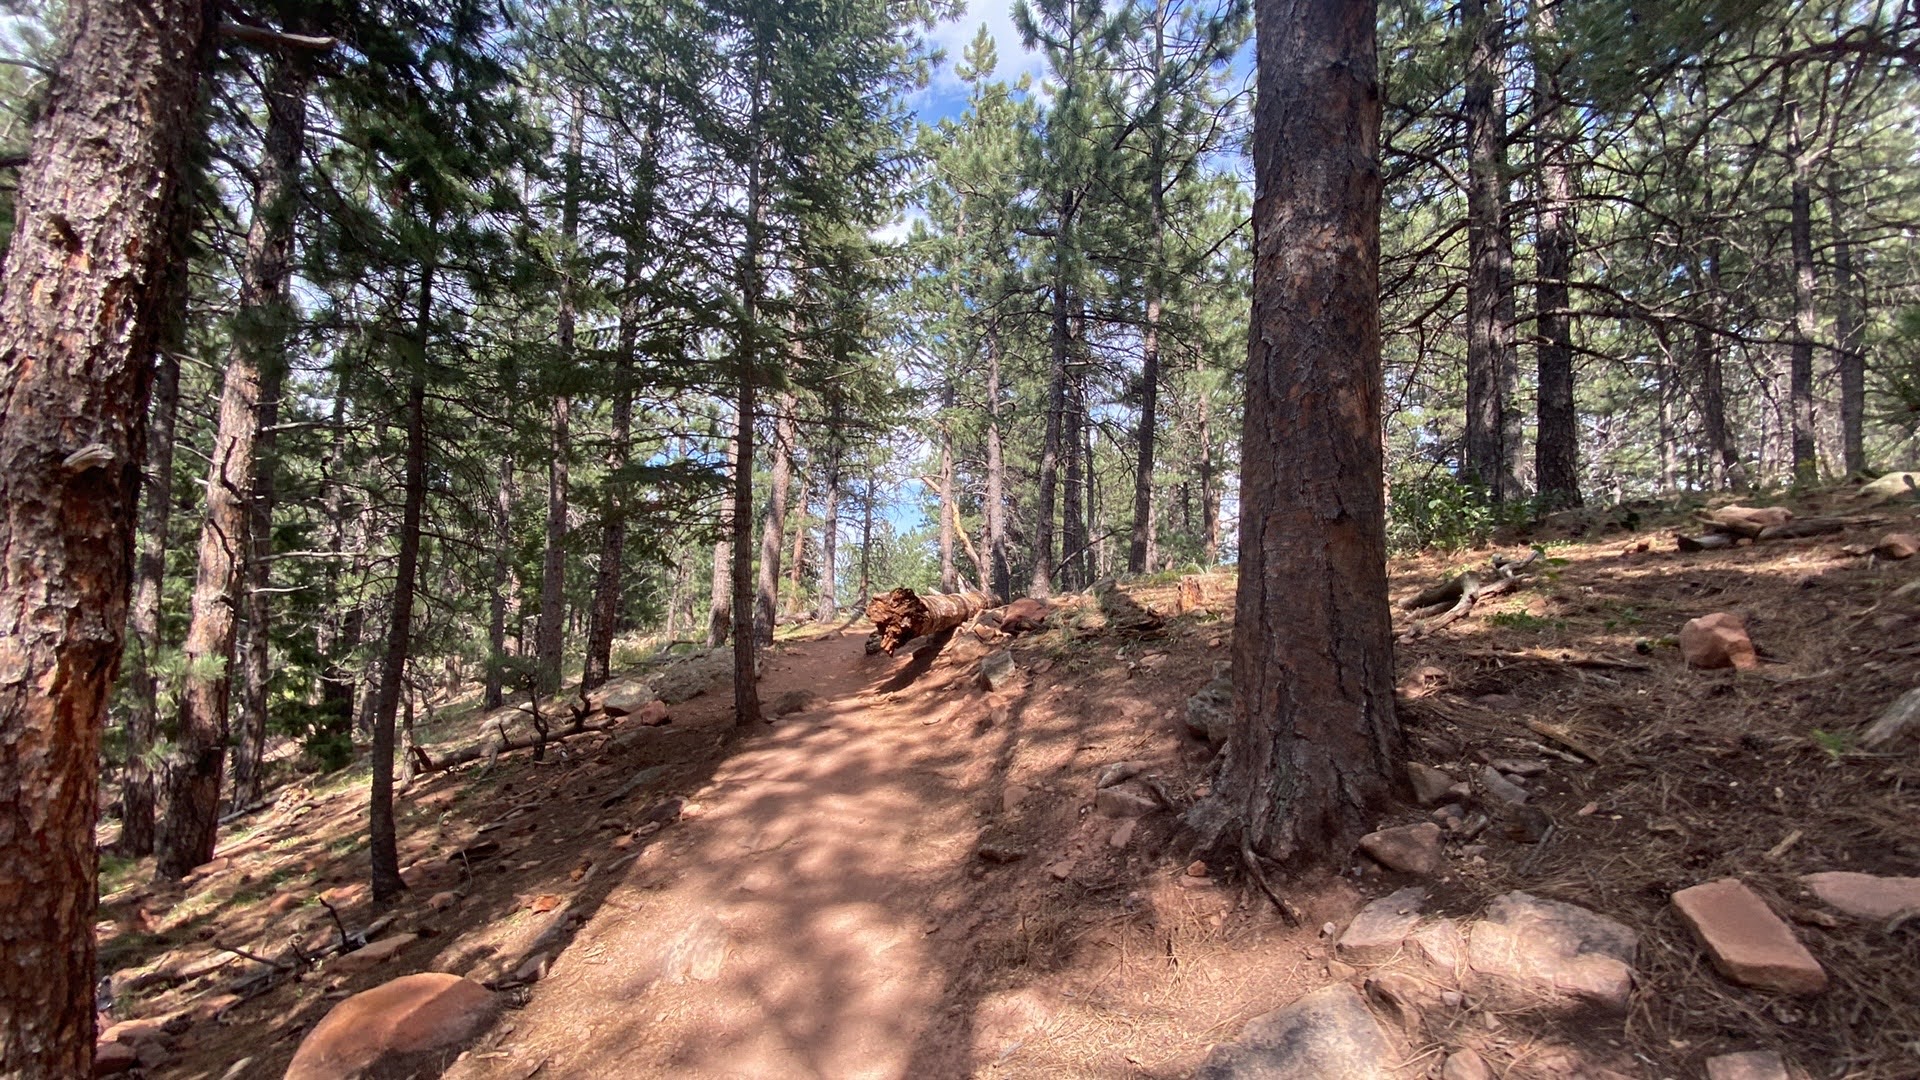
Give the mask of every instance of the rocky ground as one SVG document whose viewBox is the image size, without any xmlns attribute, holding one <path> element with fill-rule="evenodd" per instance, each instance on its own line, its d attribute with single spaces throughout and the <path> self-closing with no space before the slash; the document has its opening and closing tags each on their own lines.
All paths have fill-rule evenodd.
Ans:
<svg viewBox="0 0 1920 1080">
<path fill-rule="evenodd" d="M 1503 585 L 1462 604 L 1396 612 L 1410 767 L 1404 802 L 1338 874 L 1276 884 L 1301 919 L 1293 927 L 1226 868 L 1191 862 L 1178 815 L 1209 783 L 1222 707 L 1232 579 L 1225 574 L 1130 586 L 1044 612 L 1040 630 L 1012 637 L 970 626 L 941 648 L 894 659 L 866 654 L 861 626 L 813 628 L 782 643 L 770 658 L 762 695 L 778 718 L 744 738 L 730 738 L 723 658 L 635 676 L 535 763 L 526 749 L 422 776 L 405 794 L 401 828 L 409 895 L 375 911 L 361 882 L 364 772 L 287 787 L 271 806 L 235 821 L 214 861 L 181 889 L 145 885 L 147 867 L 110 866 L 103 882 L 102 1069 L 157 1077 L 344 1076 L 394 1054 L 422 1076 L 1920 1077 L 1920 563 L 1893 558 L 1884 536 L 1912 529 L 1912 509 L 1865 509 L 1837 494 L 1793 504 L 1799 521 L 1844 519 L 1837 531 L 1680 551 L 1669 531 L 1627 514 L 1569 515 L 1500 549 L 1517 563 L 1533 541 L 1545 552 Z M 1395 562 L 1395 597 L 1408 598 L 1466 568 L 1484 583 L 1508 581 L 1483 552 Z M 501 718 L 448 710 L 422 733 L 430 762 L 497 740 Z"/>
</svg>

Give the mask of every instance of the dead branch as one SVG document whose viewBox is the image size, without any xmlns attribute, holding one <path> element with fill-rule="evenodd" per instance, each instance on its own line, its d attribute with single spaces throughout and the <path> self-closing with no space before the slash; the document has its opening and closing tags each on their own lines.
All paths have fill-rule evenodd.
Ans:
<svg viewBox="0 0 1920 1080">
<path fill-rule="evenodd" d="M 445 770 L 483 758 L 496 758 L 500 754 L 557 743 L 578 735 L 607 731 L 615 725 L 610 720 L 599 723 L 577 724 L 564 730 L 517 742 L 506 736 L 503 725 L 496 733 L 495 738 L 451 751 L 436 761 L 418 746 L 413 747 L 418 772 L 423 775 Z"/>
</svg>

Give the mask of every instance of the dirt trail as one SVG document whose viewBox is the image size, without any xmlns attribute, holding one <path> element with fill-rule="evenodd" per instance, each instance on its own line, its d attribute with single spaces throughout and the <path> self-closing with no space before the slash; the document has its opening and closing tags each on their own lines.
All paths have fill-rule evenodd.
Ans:
<svg viewBox="0 0 1920 1080">
<path fill-rule="evenodd" d="M 951 931 L 966 920 L 980 823 L 971 804 L 995 797 L 994 754 L 982 754 L 969 712 L 994 708 L 976 693 L 892 692 L 918 673 L 907 662 L 864 656 L 862 634 L 847 632 L 794 647 L 763 678 L 763 700 L 796 690 L 816 694 L 816 703 L 746 742 L 689 801 L 683 821 L 642 854 L 534 991 L 502 1047 L 468 1057 L 450 1076 L 520 1076 L 544 1060 L 543 1076 L 864 1077 L 959 1075 L 970 1071 L 971 1048 L 960 1025 L 941 1022 L 942 1007 L 964 958 L 964 936 Z"/>
</svg>

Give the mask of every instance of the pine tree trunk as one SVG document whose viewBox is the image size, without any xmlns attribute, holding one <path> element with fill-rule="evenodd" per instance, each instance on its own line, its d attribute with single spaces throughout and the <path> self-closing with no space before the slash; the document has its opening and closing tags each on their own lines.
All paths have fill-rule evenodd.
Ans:
<svg viewBox="0 0 1920 1080">
<path fill-rule="evenodd" d="M 839 499 L 844 448 L 843 429 L 845 421 L 843 402 L 839 394 L 831 392 L 827 435 L 828 443 L 824 470 L 821 544 L 820 551 L 820 596 L 817 617 L 823 622 L 831 621 L 838 616 L 837 591 L 837 546 L 839 523 Z"/>
<path fill-rule="evenodd" d="M 605 683 L 611 674 L 611 651 L 619 617 L 623 584 L 628 502 L 625 482 L 616 482 L 611 488 L 606 521 L 602 529 L 598 569 L 588 627 L 582 689 L 590 690 Z M 638 337 L 638 313 L 632 298 L 639 286 L 637 261 L 629 258 L 625 284 L 627 298 L 622 307 L 615 361 L 615 385 L 611 406 L 611 429 L 606 465 L 610 475 L 616 475 L 628 465 L 631 452 L 632 388 L 628 384 Z"/>
<path fill-rule="evenodd" d="M 792 453 L 796 432 L 796 402 L 792 392 L 786 392 L 778 399 L 774 443 L 770 465 L 769 501 L 760 539 L 759 564 L 754 603 L 754 637 L 763 646 L 772 644 L 776 622 L 778 594 L 789 491 L 792 481 Z"/>
<path fill-rule="evenodd" d="M 719 530 L 719 538 L 714 545 L 707 641 L 709 648 L 717 648 L 729 638 L 732 626 L 733 599 L 732 584 L 732 537 L 734 529 L 734 494 L 730 489 L 721 499 Z M 740 444 L 738 438 L 728 438 L 729 486 L 739 467 Z"/>
<path fill-rule="evenodd" d="M 950 428 L 943 420 L 940 435 L 940 459 L 937 496 L 940 506 L 940 515 L 938 537 L 940 591 L 944 593 L 958 592 L 959 586 L 955 557 L 956 509 L 954 505 L 954 467 L 952 437 Z M 952 408 L 953 395 L 951 381 L 944 395 L 946 408 Z"/>
<path fill-rule="evenodd" d="M 1843 467 L 1849 476 L 1866 473 L 1867 465 L 1864 449 L 1865 387 L 1865 360 L 1861 337 L 1864 320 L 1855 286 L 1851 236 L 1847 228 L 1841 196 L 1835 187 L 1826 193 L 1833 238 L 1834 319 L 1837 369 L 1840 395 L 1839 406 Z"/>
<path fill-rule="evenodd" d="M 575 89 L 572 101 L 564 166 L 561 231 L 562 263 L 557 313 L 556 344 L 563 377 L 550 405 L 547 510 L 541 585 L 541 600 L 535 636 L 538 693 L 549 694 L 559 689 L 566 631 L 566 596 L 565 587 L 567 524 L 569 500 L 570 399 L 566 386 L 575 360 L 576 272 L 585 106 L 583 91 Z"/>
<path fill-rule="evenodd" d="M 1197 470 L 1200 490 L 1201 538 L 1204 561 L 1207 567 L 1218 565 L 1218 499 L 1213 454 L 1210 409 L 1210 396 L 1202 380 L 1197 407 L 1197 440 L 1199 447 Z M 1197 374 L 1204 374 L 1204 361 L 1196 357 L 1195 366 Z"/>
<path fill-rule="evenodd" d="M 1215 811 L 1253 852 L 1287 865 L 1326 864 L 1346 858 L 1389 797 L 1403 754 L 1394 714 L 1392 656 L 1385 564 L 1378 275 L 1380 101 L 1375 74 L 1375 4 L 1332 0 L 1258 0 L 1258 109 L 1255 122 L 1254 309 L 1247 380 L 1232 731 Z"/>
<path fill-rule="evenodd" d="M 1505 121 L 1501 78 L 1505 41 L 1503 13 L 1483 0 L 1463 0 L 1462 22 L 1472 32 L 1463 104 L 1469 172 L 1468 180 L 1467 375 L 1465 474 L 1479 481 L 1497 502 L 1518 493 L 1509 490 L 1510 458 L 1517 448 L 1505 445 L 1509 427 L 1507 389 L 1513 367 L 1511 317 L 1503 319 L 1503 312 L 1511 312 L 1511 245 L 1505 218 Z"/>
<path fill-rule="evenodd" d="M 248 509 L 249 519 L 248 553 L 245 581 L 246 636 L 241 652 L 240 735 L 233 747 L 234 775 L 229 804 L 238 809 L 258 797 L 262 783 L 261 769 L 268 722 L 268 693 L 271 674 L 270 655 L 272 521 L 276 494 L 273 454 L 281 384 L 278 366 L 263 373 L 259 414 L 261 431 L 256 441 L 256 474 Z"/>
<path fill-rule="evenodd" d="M 1537 490 L 1543 500 L 1558 506 L 1580 506 L 1578 459 L 1578 420 L 1575 403 L 1569 284 L 1574 252 L 1573 186 L 1564 116 L 1564 102 L 1557 66 L 1561 61 L 1559 52 L 1535 46 L 1534 60 L 1537 262 L 1536 304 L 1538 311 L 1536 352 L 1538 389 L 1535 467 Z M 1556 0 L 1535 0 L 1536 43 L 1556 42 Z"/>
<path fill-rule="evenodd" d="M 1161 277 L 1166 262 L 1164 238 L 1164 192 L 1166 164 L 1164 137 L 1164 97 L 1156 85 L 1164 70 L 1165 42 L 1169 5 L 1167 0 L 1155 0 L 1151 24 L 1154 40 L 1149 76 L 1156 82 L 1152 112 L 1148 120 L 1150 144 L 1146 174 L 1149 187 L 1148 197 L 1147 248 L 1150 262 L 1145 272 L 1144 324 L 1142 330 L 1141 404 L 1137 430 L 1132 520 L 1127 569 L 1130 574 L 1146 573 L 1155 560 L 1153 522 L 1153 477 L 1155 460 L 1160 358 L 1160 327 L 1163 303 Z"/>
<path fill-rule="evenodd" d="M 512 510 L 514 498 L 514 466 L 511 454 L 503 454 L 499 463 L 499 476 L 493 513 L 494 537 L 494 554 L 489 583 L 488 633 L 489 657 L 483 683 L 483 709 L 490 711 L 501 708 L 504 702 L 504 678 L 507 655 L 506 636 L 507 591 L 510 578 L 512 542 Z"/>
<path fill-rule="evenodd" d="M 1084 572 L 1087 538 L 1083 503 L 1084 485 L 1082 452 L 1083 442 L 1081 427 L 1083 418 L 1077 378 L 1070 377 L 1062 417 L 1062 443 L 1065 454 L 1061 515 L 1061 556 L 1056 576 L 1061 587 L 1067 591 L 1076 591 L 1087 586 Z"/>
<path fill-rule="evenodd" d="M 388 636 L 381 671 L 372 735 L 370 801 L 370 882 L 374 900 L 383 903 L 399 895 L 406 887 L 399 870 L 393 801 L 396 718 L 411 642 L 412 621 L 426 492 L 427 431 L 425 414 L 426 358 L 429 349 L 434 276 L 432 263 L 422 266 L 414 332 L 415 367 L 410 377 L 406 407 L 406 440 L 403 514 L 398 540 Z"/>
<path fill-rule="evenodd" d="M 94 1044 L 96 805 L 100 736 L 122 648 L 153 349 L 167 308 L 165 284 L 184 140 L 193 117 L 205 6 L 180 0 L 77 0 L 70 4 L 67 43 L 14 194 L 15 228 L 0 272 L 0 615 L 0 804 L 0 910 L 0 1075 L 33 1080 L 92 1076 Z"/>
<path fill-rule="evenodd" d="M 1786 102 L 1788 150 L 1790 173 L 1790 245 L 1792 250 L 1794 321 L 1787 372 L 1792 476 L 1795 483 L 1810 483 L 1818 479 L 1813 398 L 1813 359 L 1818 322 L 1815 300 L 1816 277 L 1812 247 L 1810 165 L 1802 130 L 1802 108 L 1797 98 Z M 1794 72 L 1783 69 L 1783 87 Z"/>
<path fill-rule="evenodd" d="M 1030 595 L 1043 598 L 1050 596 L 1055 565 L 1053 552 L 1054 516 L 1061 455 L 1069 344 L 1068 302 L 1063 254 L 1055 253 L 1056 266 L 1052 300 L 1052 320 L 1050 334 L 1050 366 L 1044 435 L 1040 459 Z M 1063 200 L 1061 229 L 1065 230 L 1065 218 L 1069 211 Z"/>
<path fill-rule="evenodd" d="M 163 767 L 164 815 L 159 828 L 156 875 L 173 881 L 212 857 L 216 840 L 221 776 L 232 698 L 235 625 L 250 549 L 252 511 L 266 403 L 276 398 L 286 361 L 287 291 L 299 194 L 299 169 L 304 139 L 309 68 L 299 59 L 275 58 L 267 80 L 268 126 L 256 177 L 253 219 L 249 226 L 236 322 L 224 379 L 212 459 L 209 465 L 195 585 L 192 593 L 176 748 Z"/>
<path fill-rule="evenodd" d="M 1006 528 L 1005 467 L 1000 423 L 1001 411 L 1001 361 L 998 320 L 990 318 L 984 336 L 987 364 L 986 485 L 984 515 L 990 566 L 989 592 L 997 602 L 1004 603 L 1011 599 L 1012 569 Z"/>
<path fill-rule="evenodd" d="M 874 513 L 874 479 L 870 469 L 865 478 L 865 490 L 862 502 L 862 520 L 860 562 L 860 573 L 858 595 L 862 609 L 872 594 L 871 569 L 871 555 Z"/>
<path fill-rule="evenodd" d="M 739 266 L 740 318 L 737 333 L 735 371 L 737 383 L 735 453 L 733 483 L 731 573 L 732 611 L 747 624 L 737 628 L 733 636 L 734 717 L 736 729 L 756 724 L 761 720 L 757 686 L 758 643 L 752 622 L 753 595 L 751 533 L 753 521 L 753 474 L 759 341 L 758 311 L 763 284 L 761 266 L 766 191 L 763 187 L 766 93 L 769 42 L 756 42 L 756 70 L 751 90 L 744 244 Z"/>
<path fill-rule="evenodd" d="M 345 609 L 338 619 L 323 622 L 318 629 L 317 646 L 324 663 L 320 673 L 318 690 L 322 716 L 328 717 L 330 730 L 342 734 L 350 733 L 357 680 L 350 670 L 351 655 L 358 647 L 364 620 L 364 601 L 358 595 L 349 603 L 342 595 L 343 559 L 349 550 L 347 542 L 348 525 L 342 476 L 347 450 L 345 415 L 346 391 L 343 375 L 337 375 L 329 423 L 330 447 L 320 472 L 330 557 L 326 562 L 324 594 L 333 610 Z M 363 542 L 354 556 L 356 572 L 365 555 Z"/>
<path fill-rule="evenodd" d="M 155 362 L 141 505 L 139 540 L 128 623 L 132 646 L 127 652 L 128 669 L 124 677 L 128 702 L 126 724 L 126 761 L 122 781 L 120 811 L 122 827 L 117 850 L 129 857 L 152 855 L 155 843 L 155 785 L 149 756 L 158 732 L 158 677 L 153 667 L 162 646 L 160 628 L 173 493 L 173 466 L 181 374 L 179 354 L 184 344 L 189 275 L 182 272 L 169 275 Z M 177 206 L 171 256 L 180 266 L 186 265 L 189 209 Z"/>
</svg>

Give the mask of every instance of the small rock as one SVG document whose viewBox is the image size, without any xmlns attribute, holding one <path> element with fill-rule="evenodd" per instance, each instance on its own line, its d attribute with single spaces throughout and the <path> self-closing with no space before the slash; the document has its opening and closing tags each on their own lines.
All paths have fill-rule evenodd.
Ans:
<svg viewBox="0 0 1920 1080">
<path fill-rule="evenodd" d="M 982 686 L 990 692 L 997 691 L 1009 684 L 1020 673 L 1009 650 L 1001 650 L 984 657 L 980 663 L 978 679 Z"/>
<path fill-rule="evenodd" d="M 1870 506 L 1901 498 L 1914 499 L 1920 490 L 1920 473 L 1910 472 L 1891 472 L 1865 485 L 1856 494 L 1856 498 L 1868 499 Z"/>
<path fill-rule="evenodd" d="M 1347 982 L 1337 982 L 1301 997 L 1287 1006 L 1249 1022 L 1236 1042 L 1216 1047 L 1194 1075 L 1194 1080 L 1353 1080 L 1392 1080 L 1401 1057 L 1369 1010 L 1363 997 Z"/>
<path fill-rule="evenodd" d="M 1757 656 L 1742 619 L 1730 613 L 1718 612 L 1688 621 L 1679 632 L 1679 643 L 1683 658 L 1690 667 L 1706 669 L 1733 668 L 1744 670 L 1757 666 Z"/>
<path fill-rule="evenodd" d="M 1119 824 L 1108 838 L 1109 846 L 1116 849 L 1123 849 L 1130 843 L 1138 823 L 1138 819 L 1126 819 Z"/>
<path fill-rule="evenodd" d="M 1207 877 L 1209 873 L 1209 868 L 1203 860 L 1195 860 L 1186 867 L 1185 874 L 1189 877 L 1200 878 Z"/>
<path fill-rule="evenodd" d="M 539 894 L 532 899 L 528 908 L 535 914 L 543 914 L 555 910 L 563 902 L 562 897 L 556 894 Z"/>
<path fill-rule="evenodd" d="M 1031 793 L 1031 789 L 1023 785 L 1017 784 L 1011 784 L 1003 788 L 1001 798 L 1002 813 L 1010 813 L 1020 805 Z"/>
<path fill-rule="evenodd" d="M 1621 923 L 1572 904 L 1546 900 L 1516 890 L 1496 898 L 1468 934 L 1468 959 L 1471 970 L 1495 991 L 1511 988 L 1526 996 L 1548 993 L 1594 1004 L 1616 1013 L 1625 1011 L 1631 986 L 1631 964 L 1637 950 L 1637 934 Z"/>
<path fill-rule="evenodd" d="M 1185 723 L 1190 733 L 1216 746 L 1225 743 L 1231 726 L 1232 687 L 1230 671 L 1224 671 L 1188 699 Z"/>
<path fill-rule="evenodd" d="M 1014 635 L 1033 632 L 1044 629 L 1051 614 L 1051 607 L 1044 601 L 1032 598 L 1020 598 L 1003 607 L 1000 628 L 1005 633 Z"/>
<path fill-rule="evenodd" d="M 302 901 L 301 896 L 295 892 L 284 892 L 276 895 L 269 903 L 267 909 L 269 914 L 276 915 L 283 914 L 300 906 Z"/>
<path fill-rule="evenodd" d="M 1508 838 L 1518 843 L 1532 844 L 1542 842 L 1553 828 L 1551 818 L 1541 810 L 1530 806 L 1524 806 L 1516 809 L 1506 823 L 1506 833 Z"/>
<path fill-rule="evenodd" d="M 520 964 L 510 976 L 510 981 L 526 984 L 537 982 L 545 977 L 551 966 L 551 959 L 545 951 L 535 953 Z"/>
<path fill-rule="evenodd" d="M 1457 832 L 1466 820 L 1466 813 L 1462 807 L 1454 803 L 1449 803 L 1435 809 L 1429 816 L 1432 821 L 1441 826 L 1450 832 Z"/>
<path fill-rule="evenodd" d="M 613 840 L 610 845 L 613 850 L 618 851 L 624 851 L 630 849 L 635 841 L 633 836 L 629 833 L 620 835 Z"/>
<path fill-rule="evenodd" d="M 1827 988 L 1827 974 L 1786 925 L 1759 896 L 1737 878 L 1726 878 L 1677 891 L 1671 898 L 1677 914 L 1706 949 L 1716 969 L 1729 979 L 1744 985 L 1799 994 L 1819 993 Z"/>
<path fill-rule="evenodd" d="M 1911 557 L 1920 552 L 1920 537 L 1910 533 L 1897 532 L 1887 534 L 1875 545 L 1873 552 L 1880 557 L 1895 560 L 1903 560 Z"/>
<path fill-rule="evenodd" d="M 1864 919 L 1878 921 L 1890 919 L 1901 912 L 1920 910 L 1920 877 L 1884 877 L 1848 871 L 1830 871 L 1801 876 L 1800 881 L 1824 903 L 1846 914 Z"/>
<path fill-rule="evenodd" d="M 145 1042 L 157 1042 L 162 1040 L 166 1034 L 160 1020 L 152 1018 L 137 1018 L 118 1022 L 106 1028 L 99 1036 L 99 1042 L 119 1042 L 133 1045 Z"/>
<path fill-rule="evenodd" d="M 431 1064 L 444 1065 L 457 1048 L 485 1028 L 497 1013 L 499 1000 L 485 988 L 465 978 L 445 973 L 421 973 L 400 978 L 342 1000 L 304 1037 L 283 1080 L 330 1080 L 386 1073 L 403 1074 Z"/>
<path fill-rule="evenodd" d="M 1550 771 L 1550 766 L 1546 761 L 1537 759 L 1520 759 L 1500 758 L 1492 760 L 1489 764 L 1498 771 L 1509 776 L 1528 778 L 1543 775 Z"/>
<path fill-rule="evenodd" d="M 984 841 L 976 848 L 976 855 L 985 862 L 996 864 L 1007 864 L 1020 860 L 1026 854 L 1023 849 L 1008 843 L 996 841 Z"/>
<path fill-rule="evenodd" d="M 1410 952 L 1438 975 L 1449 982 L 1458 982 L 1468 971 L 1468 947 L 1467 934 L 1454 919 L 1438 919 L 1421 926 L 1405 939 Z"/>
<path fill-rule="evenodd" d="M 94 1060 L 93 1075 L 97 1077 L 116 1075 L 130 1071 L 140 1065 L 139 1055 L 135 1047 L 130 1044 L 115 1042 L 101 1042 L 96 1045 Z"/>
<path fill-rule="evenodd" d="M 1408 762 L 1407 773 L 1418 803 L 1422 806 L 1432 806 L 1447 798 L 1451 787 L 1455 782 L 1454 778 L 1443 770 L 1417 762 Z"/>
<path fill-rule="evenodd" d="M 151 1071 L 162 1068 L 171 1058 L 169 1052 L 160 1044 L 153 1042 L 135 1044 L 135 1053 L 142 1069 Z"/>
<path fill-rule="evenodd" d="M 1441 1080 L 1492 1080 L 1493 1075 L 1490 1069 L 1478 1053 L 1471 1049 L 1460 1049 L 1449 1054 L 1441 1071 Z"/>
<path fill-rule="evenodd" d="M 1781 1056 L 1771 1051 L 1748 1051 L 1721 1055 L 1708 1059 L 1706 1066 L 1708 1080 L 1790 1080 L 1790 1075 Z"/>
<path fill-rule="evenodd" d="M 665 702 L 656 700 L 641 706 L 626 717 L 627 721 L 638 726 L 647 727 L 658 727 L 669 723 L 671 718 L 668 706 Z"/>
<path fill-rule="evenodd" d="M 1447 791 L 1447 795 L 1453 798 L 1464 800 L 1472 798 L 1473 792 L 1471 784 L 1466 781 L 1461 781 L 1452 785 Z"/>
<path fill-rule="evenodd" d="M 1867 749 L 1879 749 L 1895 741 L 1906 732 L 1920 729 L 1920 687 L 1907 692 L 1887 706 L 1862 735 L 1860 744 Z"/>
<path fill-rule="evenodd" d="M 1406 938 L 1420 922 L 1422 905 L 1426 898 L 1426 889 L 1413 885 L 1371 902 L 1358 913 L 1337 941 L 1335 951 L 1339 959 L 1360 964 L 1377 964 L 1385 962 L 1397 954 Z"/>
<path fill-rule="evenodd" d="M 811 691 L 800 689 L 785 691 L 773 700 L 769 711 L 775 716 L 785 716 L 804 711 L 813 706 L 818 697 Z"/>
<path fill-rule="evenodd" d="M 1353 966 L 1337 960 L 1327 962 L 1325 973 L 1330 980 L 1339 981 L 1344 981 L 1352 978 L 1358 974 L 1358 969 Z"/>
<path fill-rule="evenodd" d="M 1096 812 L 1107 817 L 1122 818 L 1138 818 L 1151 813 L 1158 808 L 1158 802 L 1145 794 L 1129 788 L 1118 787 L 1100 790 L 1096 793 L 1094 805 Z"/>
<path fill-rule="evenodd" d="M 1478 774 L 1478 778 L 1482 787 L 1489 796 L 1498 802 L 1511 806 L 1521 806 L 1529 799 L 1529 792 L 1514 784 L 1491 766 L 1483 766 Z"/>
<path fill-rule="evenodd" d="M 1360 839 L 1360 847 L 1371 857 L 1392 869 L 1419 875 L 1431 874 L 1441 866 L 1442 844 L 1442 829 L 1431 821 L 1413 825 L 1401 826 L 1371 833 Z"/>
<path fill-rule="evenodd" d="M 367 970 L 391 960 L 419 938 L 416 934 L 404 933 L 372 942 L 352 952 L 342 954 L 329 961 L 328 969 L 338 972 L 354 972 Z"/>
<path fill-rule="evenodd" d="M 450 909 L 458 903 L 460 897 L 452 891 L 442 891 L 434 894 L 427 899 L 426 904 L 432 911 L 444 911 Z"/>
<path fill-rule="evenodd" d="M 1144 761 L 1124 761 L 1107 765 L 1097 777 L 1095 787 L 1099 789 L 1109 788 L 1139 775 L 1149 767 Z"/>
<path fill-rule="evenodd" d="M 1380 1006 L 1380 1011 L 1399 1026 L 1403 1033 L 1413 1035 L 1422 1028 L 1422 1009 L 1439 1003 L 1439 990 L 1416 976 L 1403 971 L 1384 971 L 1367 979 L 1365 985 L 1368 996 Z"/>
</svg>

